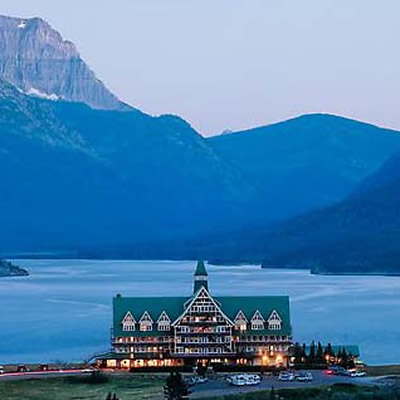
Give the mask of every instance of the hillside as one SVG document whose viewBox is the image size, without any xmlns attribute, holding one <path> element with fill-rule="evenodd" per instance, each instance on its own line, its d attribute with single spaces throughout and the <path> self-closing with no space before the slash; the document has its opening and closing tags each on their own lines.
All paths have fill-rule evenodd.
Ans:
<svg viewBox="0 0 400 400">
<path fill-rule="evenodd" d="M 376 172 L 364 182 L 345 200 L 334 206 L 314 211 L 272 226 L 249 229 L 232 235 L 219 238 L 218 245 L 203 250 L 216 262 L 262 262 L 264 267 L 293 268 L 307 268 L 316 273 L 371 273 L 400 274 L 400 211 L 398 206 L 400 199 L 400 153 L 397 153 Z"/>
<path fill-rule="evenodd" d="M 181 119 L 173 116 L 152 117 L 136 111 L 123 112 L 94 110 L 82 104 L 47 101 L 25 95 L 3 81 L 0 85 L 0 160 L 3 172 L 0 178 L 0 183 L 8 195 L 0 197 L 0 222 L 9 228 L 6 233 L 0 235 L 1 250 L 19 249 L 36 250 L 50 247 L 61 249 L 72 246 L 127 240 L 171 237 L 197 232 L 238 221 L 254 197 L 252 189 L 236 170 L 222 160 L 208 147 L 203 138 Z"/>
<path fill-rule="evenodd" d="M 399 149 L 400 144 L 398 132 L 381 128 L 354 120 L 327 114 L 309 114 L 279 123 L 235 133 L 221 135 L 208 139 L 211 145 L 220 156 L 243 170 L 247 177 L 258 185 L 264 199 L 264 213 L 272 220 L 280 220 L 294 216 L 313 209 L 333 204 L 344 199 L 364 179 L 380 167 L 382 163 Z"/>
<path fill-rule="evenodd" d="M 400 199 L 400 178 L 398 174 L 400 167 L 400 153 L 391 159 L 376 173 L 360 186 L 351 197 L 337 205 L 320 211 L 314 212 L 287 223 L 272 235 L 264 238 L 267 244 L 264 249 L 265 253 L 264 266 L 277 265 L 287 267 L 307 267 L 318 273 L 391 273 L 400 274 L 400 211 L 398 206 Z"/>
</svg>

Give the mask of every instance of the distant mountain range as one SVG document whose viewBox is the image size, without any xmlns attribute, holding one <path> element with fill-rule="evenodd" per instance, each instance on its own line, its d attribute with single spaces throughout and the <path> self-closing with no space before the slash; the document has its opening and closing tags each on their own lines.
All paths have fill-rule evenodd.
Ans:
<svg viewBox="0 0 400 400">
<path fill-rule="evenodd" d="M 378 267 L 393 269 L 388 259 L 396 260 L 396 205 L 400 140 L 399 132 L 340 117 L 324 114 L 310 114 L 279 123 L 242 132 L 227 133 L 213 138 L 204 138 L 182 119 L 172 115 L 153 117 L 126 105 L 106 89 L 80 57 L 74 45 L 66 41 L 43 20 L 0 17 L 0 183 L 4 194 L 0 198 L 0 225 L 7 228 L 0 231 L 0 254 L 35 253 L 66 254 L 97 257 L 136 258 L 208 258 L 221 262 L 263 262 L 265 266 L 310 267 L 317 271 L 340 270 L 372 270 Z"/>
</svg>

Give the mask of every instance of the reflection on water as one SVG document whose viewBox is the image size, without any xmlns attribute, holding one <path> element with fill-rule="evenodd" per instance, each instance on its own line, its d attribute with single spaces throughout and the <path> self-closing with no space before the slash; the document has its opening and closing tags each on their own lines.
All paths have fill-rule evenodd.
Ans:
<svg viewBox="0 0 400 400">
<path fill-rule="evenodd" d="M 50 260 L 23 260 L 15 262 L 31 271 L 31 277 L 0 279 L 0 363 L 81 359 L 94 353 L 108 349 L 111 323 L 111 298 L 115 294 L 138 296 L 158 295 L 162 296 L 191 295 L 194 262 Z M 263 270 L 256 266 L 222 267 L 208 266 L 211 291 L 217 295 L 253 295 L 286 294 L 291 295 L 293 329 L 295 340 L 302 341 L 318 340 L 361 345 L 362 359 L 371 363 L 394 363 L 400 361 L 400 350 L 396 343 L 400 333 L 400 277 L 344 276 L 314 276 L 305 271 Z"/>
</svg>

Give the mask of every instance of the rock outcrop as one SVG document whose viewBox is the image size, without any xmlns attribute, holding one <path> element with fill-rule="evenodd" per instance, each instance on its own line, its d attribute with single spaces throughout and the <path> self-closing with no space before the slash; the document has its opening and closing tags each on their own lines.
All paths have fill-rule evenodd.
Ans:
<svg viewBox="0 0 400 400">
<path fill-rule="evenodd" d="M 21 276 L 28 276 L 29 274 L 26 270 L 13 264 L 10 262 L 0 259 L 0 277 Z"/>
<path fill-rule="evenodd" d="M 39 18 L 25 19 L 0 16 L 0 77 L 14 85 L 22 91 L 28 94 L 54 100 L 60 99 L 76 102 L 83 102 L 94 108 L 100 109 L 123 110 L 130 108 L 123 103 L 109 91 L 82 59 L 74 44 L 66 40 L 45 21 Z"/>
</svg>

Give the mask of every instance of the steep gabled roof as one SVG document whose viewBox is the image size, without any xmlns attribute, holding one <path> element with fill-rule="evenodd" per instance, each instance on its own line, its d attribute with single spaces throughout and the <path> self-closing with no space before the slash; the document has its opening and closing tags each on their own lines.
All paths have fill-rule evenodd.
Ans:
<svg viewBox="0 0 400 400">
<path fill-rule="evenodd" d="M 134 318 L 138 321 L 146 310 L 154 321 L 157 321 L 162 312 L 165 311 L 172 321 L 178 318 L 184 310 L 184 303 L 190 298 L 186 297 L 130 297 L 116 296 L 113 300 L 113 318 L 114 336 L 153 336 L 160 335 L 165 336 L 165 332 L 152 331 L 146 332 L 139 331 L 129 332 L 123 332 L 121 322 L 128 311 L 130 311 Z"/>
<path fill-rule="evenodd" d="M 114 336 L 153 336 L 160 335 L 165 336 L 165 332 L 152 331 L 146 332 L 135 331 L 133 332 L 123 332 L 121 322 L 129 310 L 137 321 L 146 310 L 155 322 L 164 310 L 173 322 L 184 312 L 185 308 L 184 304 L 193 299 L 193 297 L 130 297 L 115 296 L 113 300 L 114 316 Z M 241 310 L 249 321 L 257 310 L 258 310 L 266 321 L 275 309 L 282 320 L 282 325 L 280 330 L 260 330 L 254 331 L 254 334 L 283 335 L 291 335 L 290 311 L 289 298 L 288 296 L 212 296 L 218 304 L 223 312 L 232 322 Z M 251 329 L 245 333 L 252 334 Z"/>
<path fill-rule="evenodd" d="M 221 308 L 228 317 L 233 321 L 240 310 L 241 310 L 249 321 L 257 310 L 258 310 L 266 321 L 273 311 L 276 310 L 282 320 L 282 326 L 280 330 L 262 330 L 254 331 L 255 334 L 287 335 L 291 335 L 290 305 L 288 296 L 228 296 L 220 297 L 218 296 L 214 298 L 221 303 Z"/>
</svg>

